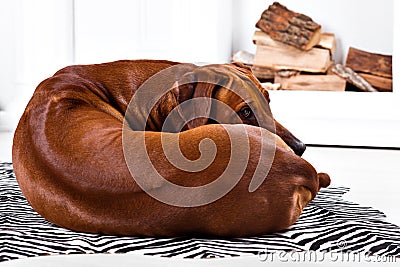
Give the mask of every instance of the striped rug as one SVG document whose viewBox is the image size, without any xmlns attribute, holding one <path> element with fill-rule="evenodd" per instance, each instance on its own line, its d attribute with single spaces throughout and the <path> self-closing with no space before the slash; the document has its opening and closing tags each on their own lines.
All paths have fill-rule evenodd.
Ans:
<svg viewBox="0 0 400 267">
<path fill-rule="evenodd" d="M 0 261 L 45 255 L 105 253 L 131 253 L 169 257 L 190 258 L 205 258 L 228 257 L 248 255 L 257 255 L 282 251 L 350 252 L 361 253 L 368 255 L 400 257 L 400 227 L 385 221 L 385 215 L 378 210 L 347 201 L 342 197 L 350 188 L 341 187 L 332 187 L 322 190 L 314 200 L 305 209 L 299 220 L 290 229 L 274 234 L 245 238 L 219 239 L 207 239 L 183 237 L 169 238 L 150 238 L 122 237 L 74 232 L 54 225 L 41 217 L 31 208 L 20 191 L 10 163 L 0 163 Z"/>
</svg>

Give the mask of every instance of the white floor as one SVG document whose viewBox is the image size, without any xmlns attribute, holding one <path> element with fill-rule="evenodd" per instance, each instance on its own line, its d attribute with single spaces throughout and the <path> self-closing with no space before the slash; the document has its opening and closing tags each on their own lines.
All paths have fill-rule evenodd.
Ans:
<svg viewBox="0 0 400 267">
<path fill-rule="evenodd" d="M 288 259 L 284 261 L 277 260 L 271 261 L 265 261 L 259 256 L 251 256 L 214 259 L 198 259 L 194 260 L 188 259 L 171 258 L 150 256 L 145 256 L 134 254 L 87 254 L 85 255 L 69 255 L 53 256 L 37 257 L 20 260 L 9 261 L 1 264 L 2 267 L 23 267 L 27 266 L 34 267 L 72 266 L 87 267 L 102 267 L 117 266 L 122 267 L 141 266 L 156 267 L 154 266 L 171 267 L 205 266 L 209 267 L 222 266 L 226 267 L 257 266 L 281 266 L 285 267 L 290 266 L 302 267 L 317 266 L 351 267 L 356 266 L 380 267 L 381 266 L 398 266 L 399 263 L 394 260 L 385 262 L 384 263 L 383 258 L 371 258 L 367 261 L 363 261 L 340 259 L 341 255 L 332 255 L 331 258 L 320 255 L 315 258 L 324 259 L 315 262 L 307 261 L 299 261 L 296 259 Z"/>
<path fill-rule="evenodd" d="M 12 145 L 13 133 L 11 132 L 4 132 L 0 131 L 0 162 L 11 162 L 12 158 Z"/>
<path fill-rule="evenodd" d="M 400 226 L 400 188 L 400 150 L 355 149 L 341 148 L 320 148 L 308 147 L 303 157 L 312 164 L 318 171 L 330 174 L 333 185 L 345 186 L 351 188 L 350 192 L 345 195 L 345 199 L 367 206 L 378 209 L 386 214 L 388 221 Z"/>
</svg>

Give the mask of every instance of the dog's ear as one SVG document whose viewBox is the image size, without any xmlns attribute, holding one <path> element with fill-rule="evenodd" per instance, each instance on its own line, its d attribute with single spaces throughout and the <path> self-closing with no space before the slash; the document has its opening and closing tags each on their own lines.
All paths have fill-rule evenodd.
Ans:
<svg viewBox="0 0 400 267">
<path fill-rule="evenodd" d="M 242 69 L 243 72 L 252 72 L 250 67 L 245 65 L 241 62 L 235 62 L 237 61 L 230 63 L 230 65 L 235 67 L 239 69 Z"/>
<path fill-rule="evenodd" d="M 229 64 L 227 64 L 233 67 L 237 70 L 239 71 L 252 81 L 255 85 L 257 85 L 260 90 L 264 95 L 268 102 L 270 102 L 269 94 L 267 90 L 261 85 L 259 80 L 257 78 L 253 73 L 251 67 L 240 62 L 233 62 Z"/>
<path fill-rule="evenodd" d="M 186 125 L 188 129 L 191 129 L 207 124 L 209 116 L 211 112 L 211 107 L 213 92 L 216 86 L 216 85 L 208 83 L 202 82 L 190 82 L 179 85 L 179 82 L 173 91 L 177 99 L 179 104 L 181 104 L 188 100 L 197 98 L 202 97 L 209 99 L 209 101 L 202 101 L 202 105 L 191 105 L 188 109 L 188 107 L 185 108 L 185 112 L 181 116 L 185 118 L 194 117 L 194 119 L 188 121 Z"/>
<path fill-rule="evenodd" d="M 212 100 L 213 93 L 216 86 L 215 84 L 206 83 L 202 82 L 198 82 L 195 87 L 193 97 L 194 99 L 198 97 L 203 97 L 208 99 L 209 100 L 201 103 L 203 104 L 195 106 L 193 112 L 193 114 L 197 117 L 187 123 L 188 128 L 191 129 L 207 124 L 211 112 Z M 208 116 L 206 117 L 202 116 L 201 114 L 205 114 Z"/>
</svg>

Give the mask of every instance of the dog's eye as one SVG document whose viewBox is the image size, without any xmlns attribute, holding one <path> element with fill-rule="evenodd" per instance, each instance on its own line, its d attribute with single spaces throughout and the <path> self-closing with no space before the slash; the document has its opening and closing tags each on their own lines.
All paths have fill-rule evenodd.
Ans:
<svg viewBox="0 0 400 267">
<path fill-rule="evenodd" d="M 247 107 L 242 108 L 240 111 L 240 115 L 245 118 L 249 118 L 253 116 L 253 112 L 252 112 L 251 108 L 246 106 Z"/>
</svg>

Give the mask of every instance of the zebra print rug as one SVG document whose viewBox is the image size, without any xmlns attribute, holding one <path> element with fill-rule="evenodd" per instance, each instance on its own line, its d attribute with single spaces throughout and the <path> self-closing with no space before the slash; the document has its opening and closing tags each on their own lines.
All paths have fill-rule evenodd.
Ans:
<svg viewBox="0 0 400 267">
<path fill-rule="evenodd" d="M 20 191 L 14 175 L 11 163 L 0 163 L 0 261 L 46 255 L 75 254 L 110 253 L 131 253 L 169 257 L 190 258 L 205 258 L 226 257 L 250 255 L 259 255 L 266 252 L 271 253 L 282 251 L 348 252 L 361 253 L 368 255 L 400 257 L 400 228 L 385 221 L 385 215 L 380 211 L 343 200 L 343 195 L 350 190 L 344 187 L 333 187 L 322 190 L 314 200 L 305 209 L 297 223 L 287 230 L 273 234 L 246 238 L 218 239 L 205 239 L 184 237 L 170 238 L 146 238 L 110 236 L 75 232 L 55 226 L 38 215 L 29 205 Z"/>
</svg>

